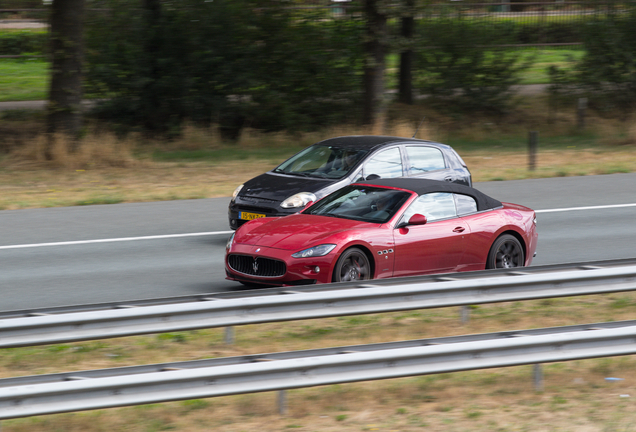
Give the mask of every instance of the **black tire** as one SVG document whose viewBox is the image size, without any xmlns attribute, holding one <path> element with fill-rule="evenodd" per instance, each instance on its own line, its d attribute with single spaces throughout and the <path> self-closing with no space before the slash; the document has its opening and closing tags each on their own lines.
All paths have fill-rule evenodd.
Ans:
<svg viewBox="0 0 636 432">
<path fill-rule="evenodd" d="M 341 255 L 335 267 L 333 277 L 333 282 L 339 282 L 363 280 L 368 280 L 372 278 L 371 271 L 371 265 L 365 253 L 360 248 L 350 248 Z"/>
<path fill-rule="evenodd" d="M 493 244 L 489 252 L 486 264 L 486 269 L 512 268 L 517 267 L 523 267 L 525 264 L 525 255 L 521 244 L 513 235 L 505 234 L 497 238 Z"/>
</svg>

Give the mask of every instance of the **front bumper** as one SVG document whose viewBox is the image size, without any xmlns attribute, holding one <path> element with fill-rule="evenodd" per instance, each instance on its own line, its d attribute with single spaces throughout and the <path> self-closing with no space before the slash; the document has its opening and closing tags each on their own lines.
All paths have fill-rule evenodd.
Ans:
<svg viewBox="0 0 636 432">
<path fill-rule="evenodd" d="M 322 257 L 300 258 L 292 258 L 291 255 L 294 251 L 248 245 L 235 244 L 226 255 L 225 260 L 226 279 L 258 284 L 276 286 L 293 286 L 317 283 L 330 283 L 332 279 L 333 267 L 337 258 L 333 252 Z M 277 276 L 260 276 L 257 271 L 240 272 L 230 266 L 228 259 L 229 255 L 238 255 L 249 257 L 256 262 L 257 258 L 279 261 L 285 264 L 284 274 Z"/>
<path fill-rule="evenodd" d="M 265 215 L 265 217 L 277 217 L 290 215 L 299 211 L 301 209 L 283 209 L 279 206 L 266 206 L 252 205 L 238 204 L 235 202 L 230 202 L 228 209 L 228 221 L 231 229 L 235 230 L 251 219 L 246 219 L 239 217 L 244 213 L 249 213 L 259 215 Z"/>
</svg>

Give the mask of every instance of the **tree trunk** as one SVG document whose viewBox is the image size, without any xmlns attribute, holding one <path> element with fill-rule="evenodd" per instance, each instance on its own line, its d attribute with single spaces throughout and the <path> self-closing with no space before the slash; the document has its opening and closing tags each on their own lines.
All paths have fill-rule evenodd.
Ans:
<svg viewBox="0 0 636 432">
<path fill-rule="evenodd" d="M 409 15 L 402 18 L 402 25 L 401 34 L 406 44 L 407 48 L 401 52 L 400 57 L 399 84 L 399 102 L 406 104 L 413 104 L 412 83 L 412 73 L 413 55 L 412 43 L 414 27 L 414 19 L 413 15 L 414 0 L 407 0 L 407 14 Z"/>
<path fill-rule="evenodd" d="M 165 112 L 161 109 L 163 102 L 157 86 L 161 76 L 160 66 L 158 62 L 158 58 L 161 54 L 163 42 L 163 38 L 161 25 L 162 9 L 160 0 L 143 0 L 145 33 L 144 49 L 146 56 L 148 79 L 142 91 L 141 100 L 143 112 L 154 113 L 153 115 L 146 116 L 145 125 L 146 131 L 156 131 L 161 130 L 166 127 L 168 119 L 164 117 Z"/>
<path fill-rule="evenodd" d="M 378 4 L 380 0 L 365 0 L 366 27 L 367 41 L 365 45 L 364 88 L 364 95 L 363 124 L 373 124 L 376 120 L 380 112 L 383 108 L 384 78 L 386 46 L 387 22 L 387 15 L 381 11 Z"/>
<path fill-rule="evenodd" d="M 51 10 L 50 42 L 52 59 L 51 66 L 51 74 L 47 120 L 48 144 L 44 154 L 47 159 L 52 159 L 51 149 L 53 140 L 53 134 L 58 133 L 68 134 L 73 140 L 71 151 L 76 151 L 76 139 L 80 132 L 82 124 L 82 85 L 84 5 L 86 0 L 53 0 Z"/>
</svg>

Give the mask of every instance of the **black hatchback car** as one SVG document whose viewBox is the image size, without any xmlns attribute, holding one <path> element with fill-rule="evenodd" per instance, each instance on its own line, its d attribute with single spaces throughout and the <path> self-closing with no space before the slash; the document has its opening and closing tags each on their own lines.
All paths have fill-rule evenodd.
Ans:
<svg viewBox="0 0 636 432">
<path fill-rule="evenodd" d="M 448 145 L 417 139 L 386 136 L 345 136 L 325 140 L 308 147 L 270 171 L 254 178 L 236 188 L 229 205 L 228 215 L 230 227 L 234 230 L 244 223 L 255 218 L 274 216 L 284 216 L 298 212 L 307 205 L 348 184 L 362 180 L 399 177 L 418 177 L 452 182 L 472 186 L 471 174 L 462 158 Z"/>
</svg>

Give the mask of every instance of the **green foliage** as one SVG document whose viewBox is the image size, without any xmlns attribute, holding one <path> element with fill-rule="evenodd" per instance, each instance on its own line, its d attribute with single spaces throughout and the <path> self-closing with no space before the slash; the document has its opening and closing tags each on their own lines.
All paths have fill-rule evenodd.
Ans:
<svg viewBox="0 0 636 432">
<path fill-rule="evenodd" d="M 521 55 L 521 51 L 505 50 L 496 46 L 511 42 L 512 24 L 504 22 L 494 27 L 491 22 L 446 16 L 429 22 L 419 28 L 420 41 L 416 56 L 414 78 L 414 87 L 431 97 L 427 102 L 465 112 L 475 110 L 501 112 L 505 110 L 510 100 L 510 87 L 519 82 L 520 73 L 530 65 L 534 58 Z"/>
<path fill-rule="evenodd" d="M 346 120 L 352 113 L 359 94 L 355 78 L 359 70 L 360 37 L 361 27 L 355 22 L 340 20 L 319 21 L 318 17 L 294 16 L 294 10 L 256 7 L 266 5 L 267 1 L 250 0 L 202 2 L 197 0 L 184 0 L 176 7 L 169 7 L 166 3 L 158 16 L 133 10 L 126 0 L 108 0 L 111 10 L 110 14 L 94 15 L 87 27 L 88 91 L 110 99 L 100 107 L 99 114 L 109 119 L 163 133 L 177 133 L 185 118 L 203 124 L 218 123 L 226 137 L 235 138 L 240 128 L 247 125 L 265 130 L 308 129 Z"/>
<path fill-rule="evenodd" d="M 26 54 L 37 55 L 42 55 L 47 52 L 48 36 L 47 32 L 43 31 L 17 30 L 10 31 L 0 31 L 0 55 L 22 55 Z"/>
<path fill-rule="evenodd" d="M 552 44 L 559 43 L 580 43 L 582 39 L 582 30 L 585 21 L 578 16 L 576 20 L 570 19 L 564 21 L 534 22 L 518 22 L 514 24 L 513 29 L 512 43 L 517 44 L 543 44 L 548 43 Z"/>
<path fill-rule="evenodd" d="M 589 22 L 584 29 L 584 44 L 586 53 L 581 61 L 577 64 L 575 79 L 583 88 L 589 91 L 593 99 L 601 109 L 610 110 L 617 109 L 624 111 L 636 109 L 636 31 L 636 10 L 632 9 L 629 14 L 612 15 Z"/>
</svg>

